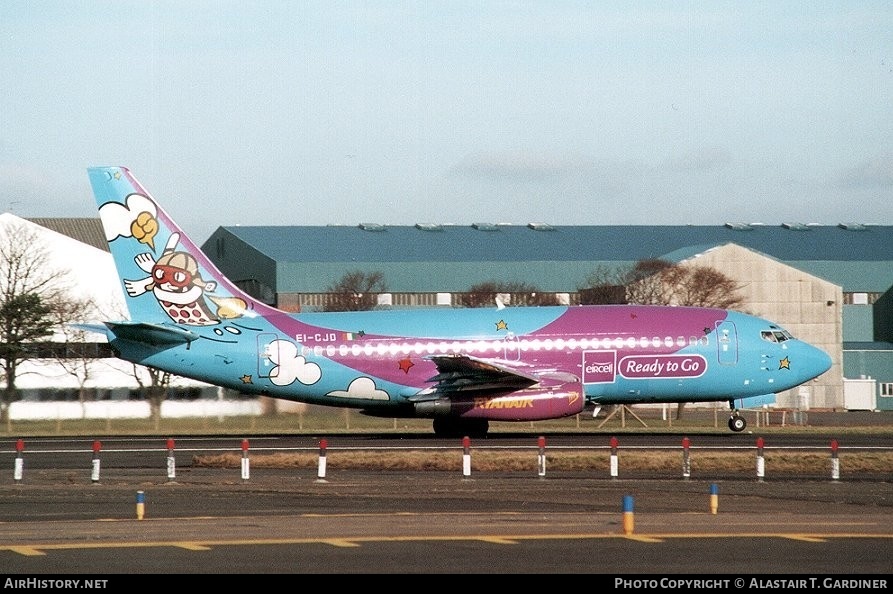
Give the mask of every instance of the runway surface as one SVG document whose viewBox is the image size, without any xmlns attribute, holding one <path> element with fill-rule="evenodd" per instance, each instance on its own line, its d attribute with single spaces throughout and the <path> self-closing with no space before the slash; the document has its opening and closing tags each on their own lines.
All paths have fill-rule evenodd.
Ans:
<svg viewBox="0 0 893 594">
<path fill-rule="evenodd" d="M 61 462 L 55 465 L 31 453 L 21 480 L 13 480 L 13 455 L 4 443 L 9 472 L 0 477 L 0 564 L 8 575 L 81 575 L 129 582 L 134 575 L 323 573 L 330 574 L 395 574 L 580 573 L 609 575 L 725 575 L 729 577 L 782 574 L 888 576 L 893 552 L 893 469 L 871 476 L 831 478 L 767 476 L 679 476 L 674 470 L 657 477 L 611 477 L 606 468 L 585 472 L 543 472 L 533 464 L 529 472 L 368 471 L 328 468 L 321 478 L 319 469 L 236 468 L 198 468 L 181 461 L 173 479 L 166 475 L 157 441 L 147 451 L 142 437 L 125 447 L 118 443 L 118 460 L 109 452 L 97 481 L 85 462 L 90 456 L 89 442 L 45 442 L 44 455 Z M 206 437 L 202 451 L 233 447 Z"/>
</svg>

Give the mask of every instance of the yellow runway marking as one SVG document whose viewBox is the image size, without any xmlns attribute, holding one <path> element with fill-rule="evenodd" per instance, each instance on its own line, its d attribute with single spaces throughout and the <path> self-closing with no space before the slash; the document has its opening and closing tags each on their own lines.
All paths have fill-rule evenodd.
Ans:
<svg viewBox="0 0 893 594">
<path fill-rule="evenodd" d="M 172 547 L 173 546 L 187 550 L 198 551 L 205 551 L 210 550 L 210 547 L 203 545 L 195 543 L 189 542 L 179 542 L 177 543 L 172 543 Z"/>
<path fill-rule="evenodd" d="M 190 551 L 203 551 L 222 546 L 245 546 L 323 544 L 344 548 L 360 547 L 364 544 L 383 542 L 421 542 L 480 541 L 498 545 L 517 545 L 521 541 L 611 539 L 624 539 L 645 544 L 659 544 L 671 539 L 682 539 L 725 538 L 729 539 L 752 538 L 779 538 L 818 543 L 824 543 L 831 539 L 868 538 L 893 540 L 893 533 L 877 534 L 864 534 L 842 533 L 820 535 L 816 534 L 778 533 L 706 534 L 681 533 L 671 534 L 654 534 L 584 533 L 573 534 L 459 535 L 375 536 L 333 538 L 329 537 L 282 539 L 242 539 L 203 541 L 178 541 L 83 543 L 14 545 L 0 545 L 0 551 L 7 551 L 25 556 L 40 556 L 54 550 L 100 549 L 109 548 L 155 548 L 172 547 Z"/>
<path fill-rule="evenodd" d="M 45 553 L 32 547 L 9 547 L 8 550 L 15 552 L 24 556 L 38 556 L 45 555 Z"/>
<path fill-rule="evenodd" d="M 344 539 L 327 539 L 319 541 L 337 547 L 343 547 L 348 548 L 353 547 L 357 547 L 361 546 L 352 540 Z"/>
<path fill-rule="evenodd" d="M 651 536 L 643 535 L 623 535 L 626 539 L 646 543 L 660 543 L 664 542 L 664 539 Z"/>
</svg>

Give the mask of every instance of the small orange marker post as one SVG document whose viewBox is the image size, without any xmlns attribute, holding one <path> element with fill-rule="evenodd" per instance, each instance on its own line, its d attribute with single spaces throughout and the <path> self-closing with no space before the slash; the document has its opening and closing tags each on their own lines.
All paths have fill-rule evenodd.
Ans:
<svg viewBox="0 0 893 594">
<path fill-rule="evenodd" d="M 718 511 L 718 484 L 711 484 L 710 489 L 710 508 L 711 514 L 716 515 Z"/>
</svg>

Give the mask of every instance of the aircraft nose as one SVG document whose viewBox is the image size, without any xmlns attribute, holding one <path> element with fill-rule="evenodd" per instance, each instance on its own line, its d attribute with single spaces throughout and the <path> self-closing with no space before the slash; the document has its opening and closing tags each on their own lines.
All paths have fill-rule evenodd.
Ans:
<svg viewBox="0 0 893 594">
<path fill-rule="evenodd" d="M 806 364 L 804 368 L 809 370 L 808 373 L 811 379 L 819 376 L 829 370 L 832 364 L 832 359 L 825 351 L 814 346 L 806 344 L 805 356 Z"/>
</svg>

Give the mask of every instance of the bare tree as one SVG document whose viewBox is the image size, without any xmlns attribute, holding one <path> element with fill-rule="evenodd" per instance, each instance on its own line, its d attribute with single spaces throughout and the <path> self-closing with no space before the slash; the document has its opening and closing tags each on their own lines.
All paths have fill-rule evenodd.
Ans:
<svg viewBox="0 0 893 594">
<path fill-rule="evenodd" d="M 627 302 L 638 304 L 670 304 L 670 288 L 675 281 L 673 277 L 677 271 L 677 266 L 668 261 L 657 259 L 648 259 L 637 262 L 626 274 L 625 281 Z"/>
<path fill-rule="evenodd" d="M 584 284 L 578 288 L 582 304 L 662 303 L 666 301 L 667 286 L 665 274 L 676 266 L 670 262 L 658 259 L 645 259 L 637 262 L 631 266 L 608 267 L 603 265 L 598 267 L 586 277 Z"/>
<path fill-rule="evenodd" d="M 78 385 L 78 400 L 82 408 L 82 415 L 86 414 L 85 407 L 88 392 L 86 385 L 93 375 L 93 371 L 100 356 L 97 350 L 97 343 L 90 341 L 95 333 L 76 327 L 75 323 L 91 321 L 99 311 L 94 301 L 88 298 L 73 298 L 65 302 L 53 313 L 56 320 L 56 331 L 58 336 L 62 338 L 59 349 L 54 350 L 55 361 L 66 373 L 74 378 Z"/>
<path fill-rule="evenodd" d="M 582 285 L 577 287 L 581 305 L 608 304 L 627 304 L 626 295 L 627 271 L 621 268 L 601 265 L 588 275 Z"/>
<path fill-rule="evenodd" d="M 633 276 L 633 281 L 628 287 L 628 296 L 631 303 L 712 307 L 736 309 L 743 305 L 743 298 L 739 292 L 739 284 L 715 268 L 704 266 L 666 263 L 664 266 L 654 265 L 644 268 L 653 270 L 652 275 Z"/>
<path fill-rule="evenodd" d="M 20 366 L 24 361 L 37 358 L 40 354 L 35 347 L 52 335 L 61 311 L 71 308 L 69 272 L 51 269 L 47 249 L 33 229 L 25 224 L 9 225 L 0 238 L 0 374 L 5 385 L 0 403 L 0 423 L 7 423 L 9 419 L 9 407 L 19 396 L 16 381 Z"/>
<path fill-rule="evenodd" d="M 484 282 L 472 286 L 464 293 L 458 296 L 457 301 L 457 305 L 470 308 L 489 307 L 494 306 L 496 297 L 499 293 L 497 282 Z"/>
<path fill-rule="evenodd" d="M 739 292 L 740 285 L 733 280 L 714 268 L 702 266 L 685 267 L 686 273 L 676 285 L 676 291 L 675 296 L 678 302 L 693 306 L 714 307 L 729 309 L 739 309 L 743 306 L 744 302 Z"/>
<path fill-rule="evenodd" d="M 141 398 L 147 400 L 150 406 L 150 418 L 156 430 L 160 427 L 162 405 L 167 398 L 172 379 L 177 376 L 152 367 L 132 363 L 132 376 L 138 385 Z M 96 344 L 82 343 L 80 355 L 77 346 L 71 346 L 74 350 L 69 352 L 69 361 L 62 365 L 80 381 L 81 390 L 80 399 L 84 402 L 84 394 L 83 385 L 90 376 L 98 354 L 89 349 Z M 108 317 L 116 319 L 128 319 L 128 314 L 120 309 L 119 304 L 111 303 L 103 306 L 103 311 L 109 312 Z M 87 301 L 84 305 L 84 315 L 86 319 L 90 319 L 90 315 L 99 309 L 96 305 Z M 80 336 L 78 329 L 73 329 L 70 335 L 74 340 L 78 340 Z"/>
<path fill-rule="evenodd" d="M 367 273 L 360 271 L 353 271 L 347 273 L 336 282 L 328 287 L 325 307 L 325 311 L 362 311 L 374 309 L 377 304 L 377 294 L 388 291 L 382 272 L 376 272 Z"/>
<path fill-rule="evenodd" d="M 458 305 L 465 307 L 490 307 L 495 305 L 497 297 L 505 295 L 509 297 L 505 305 L 531 306 L 556 305 L 557 301 L 555 295 L 550 293 L 544 293 L 536 286 L 521 282 L 506 282 L 489 281 L 472 286 L 467 292 L 459 296 Z"/>
<path fill-rule="evenodd" d="M 170 373 L 151 367 L 140 365 L 133 363 L 133 375 L 140 387 L 140 391 L 148 396 L 148 400 L 150 405 L 150 417 L 155 429 L 160 428 L 161 410 L 162 404 L 166 398 L 167 393 L 172 377 Z M 146 369 L 146 374 L 140 373 L 141 369 Z"/>
<path fill-rule="evenodd" d="M 740 287 L 736 282 L 715 268 L 688 264 L 677 264 L 661 259 L 642 260 L 627 268 L 615 268 L 599 267 L 588 276 L 583 286 L 578 288 L 583 304 L 624 303 L 716 307 L 730 309 L 740 308 L 743 304 L 743 299 L 738 291 Z"/>
</svg>

